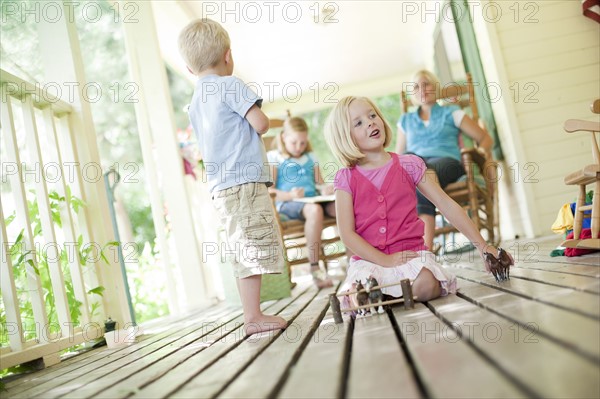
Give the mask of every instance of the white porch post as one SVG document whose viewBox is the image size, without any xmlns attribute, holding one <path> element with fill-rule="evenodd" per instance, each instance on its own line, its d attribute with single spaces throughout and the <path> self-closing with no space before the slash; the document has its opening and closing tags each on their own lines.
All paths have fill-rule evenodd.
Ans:
<svg viewBox="0 0 600 399">
<path fill-rule="evenodd" d="M 134 17 L 135 21 L 128 22 L 124 21 L 122 25 L 126 44 L 131 76 L 139 89 L 139 97 L 135 107 L 142 148 L 146 149 L 144 156 L 145 166 L 151 166 L 155 161 L 158 166 L 162 177 L 162 192 L 167 203 L 175 246 L 177 264 L 181 272 L 181 279 L 185 295 L 183 309 L 190 309 L 208 304 L 209 299 L 214 296 L 214 291 L 206 274 L 193 224 L 193 217 L 185 186 L 182 158 L 180 154 L 176 135 L 176 131 L 165 66 L 159 47 L 154 18 L 150 2 L 136 1 L 137 11 Z M 160 192 L 154 188 L 151 193 L 155 200 L 160 199 Z M 156 179 L 156 174 L 149 173 L 148 180 Z M 155 148 L 154 155 L 150 149 Z M 129 0 L 123 3 L 133 3 Z M 149 168 L 150 173 L 155 168 Z M 151 183 L 151 188 L 157 186 Z"/>
<path fill-rule="evenodd" d="M 83 87 L 86 82 L 78 37 L 75 24 L 61 1 L 54 5 L 61 8 L 61 19 L 55 20 L 41 19 L 38 26 L 40 49 L 43 62 L 46 81 L 58 84 L 63 90 L 62 100 L 71 104 L 74 109 L 69 118 L 69 122 L 75 141 L 74 155 L 78 160 L 80 170 L 85 171 L 87 166 L 96 165 L 92 170 L 99 170 L 100 161 L 90 105 L 82 94 Z M 74 194 L 82 198 L 89 205 L 84 209 L 86 225 L 80 226 L 84 241 L 97 244 L 101 247 L 115 239 L 110 223 L 106 223 L 110 218 L 106 191 L 103 179 L 87 179 L 84 175 L 80 193 L 77 189 L 80 185 L 76 182 L 68 182 L 72 185 Z M 111 265 L 106 265 L 99 261 L 95 266 L 99 282 L 105 289 L 103 297 L 104 317 L 108 315 L 124 324 L 131 323 L 124 287 L 123 277 L 117 257 L 112 253 L 108 257 Z"/>
</svg>

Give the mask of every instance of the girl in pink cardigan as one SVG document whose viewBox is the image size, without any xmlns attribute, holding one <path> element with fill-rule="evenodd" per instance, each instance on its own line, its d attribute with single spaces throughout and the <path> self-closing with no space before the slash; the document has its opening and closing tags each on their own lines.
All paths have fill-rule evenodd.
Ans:
<svg viewBox="0 0 600 399">
<path fill-rule="evenodd" d="M 335 179 L 336 211 L 340 235 L 345 245 L 353 254 L 342 290 L 347 289 L 357 280 L 365 281 L 370 275 L 374 276 L 381 285 L 397 283 L 404 278 L 411 279 L 413 294 L 421 301 L 427 301 L 457 291 L 456 278 L 435 261 L 435 257 L 424 245 L 423 237 L 424 227 L 416 212 L 416 192 L 417 188 L 478 248 L 482 256 L 486 252 L 498 257 L 497 249 L 488 245 L 461 207 L 448 197 L 436 182 L 435 173 L 427 170 L 423 161 L 415 155 L 399 155 L 385 151 L 391 140 L 393 132 L 377 107 L 371 100 L 361 97 L 345 97 L 338 103 L 328 118 L 325 135 L 328 144 L 332 151 L 345 167 L 338 172 Z M 382 289 L 384 294 L 398 297 L 402 296 L 401 289 L 398 285 Z M 490 265 L 484 261 L 486 269 L 490 272 Z"/>
</svg>

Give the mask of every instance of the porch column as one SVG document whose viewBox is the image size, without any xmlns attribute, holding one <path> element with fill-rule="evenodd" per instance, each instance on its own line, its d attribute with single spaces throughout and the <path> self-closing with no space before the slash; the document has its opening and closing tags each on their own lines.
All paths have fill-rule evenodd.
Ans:
<svg viewBox="0 0 600 399">
<path fill-rule="evenodd" d="M 131 77 L 139 90 L 135 107 L 141 144 L 150 182 L 153 208 L 161 207 L 153 210 L 154 216 L 162 218 L 162 203 L 161 191 L 167 204 L 175 247 L 175 260 L 179 267 L 185 298 L 182 304 L 182 309 L 191 309 L 210 304 L 209 300 L 214 296 L 214 291 L 206 273 L 193 223 L 193 215 L 185 186 L 183 164 L 178 145 L 172 105 L 165 66 L 159 47 L 154 17 L 150 1 L 120 1 L 130 7 L 132 3 L 136 3 L 136 13 L 129 22 L 123 21 L 122 25 L 125 39 Z M 157 188 L 157 171 L 162 175 L 162 188 Z M 154 162 L 159 167 L 153 168 Z M 170 265 L 168 258 L 165 263 Z"/>
<path fill-rule="evenodd" d="M 43 62 L 46 81 L 58 84 L 64 93 L 70 94 L 60 99 L 71 104 L 73 109 L 68 121 L 75 143 L 74 154 L 72 154 L 79 164 L 79 169 L 85 172 L 86 166 L 101 165 L 90 105 L 85 99 L 83 88 L 86 83 L 79 41 L 74 20 L 62 2 L 57 2 L 53 5 L 61 8 L 60 20 L 41 18 L 38 24 L 39 46 Z M 110 219 L 106 190 L 103 179 L 88 179 L 84 177 L 85 182 L 70 182 L 74 194 L 84 200 L 88 205 L 83 211 L 85 216 L 81 218 L 80 230 L 85 242 L 94 243 L 101 247 L 115 239 L 111 224 L 105 222 Z M 88 284 L 101 284 L 105 289 L 103 296 L 103 318 L 109 315 L 124 325 L 131 322 L 124 287 L 124 282 L 117 257 L 112 253 L 106 255 L 111 265 L 105 265 L 100 259 L 95 266 L 95 272 L 86 277 L 94 281 L 88 280 Z"/>
</svg>

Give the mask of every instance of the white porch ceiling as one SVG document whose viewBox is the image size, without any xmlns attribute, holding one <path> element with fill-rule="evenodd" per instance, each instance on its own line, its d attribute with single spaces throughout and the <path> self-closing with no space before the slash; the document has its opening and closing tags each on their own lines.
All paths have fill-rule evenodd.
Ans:
<svg viewBox="0 0 600 399">
<path fill-rule="evenodd" d="M 416 70 L 430 65 L 433 51 L 432 35 L 436 24 L 436 14 L 424 14 L 426 10 L 434 10 L 438 1 L 426 2 L 390 1 L 363 1 L 326 2 L 306 1 L 276 1 L 266 2 L 244 1 L 211 2 L 191 1 L 153 1 L 160 46 L 166 61 L 185 76 L 193 80 L 178 53 L 177 38 L 180 30 L 192 19 L 206 17 L 219 21 L 229 32 L 235 64 L 234 74 L 258 87 L 265 101 L 265 109 L 271 113 L 277 113 L 292 107 L 294 112 L 307 111 L 330 105 L 323 102 L 327 95 L 336 100 L 347 94 L 374 96 L 401 91 L 402 82 L 410 78 Z"/>
</svg>

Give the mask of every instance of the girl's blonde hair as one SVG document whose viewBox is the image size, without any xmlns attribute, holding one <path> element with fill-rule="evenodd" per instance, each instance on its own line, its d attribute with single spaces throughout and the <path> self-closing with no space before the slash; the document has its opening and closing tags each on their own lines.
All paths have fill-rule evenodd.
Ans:
<svg viewBox="0 0 600 399">
<path fill-rule="evenodd" d="M 226 30 L 218 23 L 212 20 L 205 18 L 191 21 L 181 32 L 178 39 L 179 50 L 184 60 L 191 71 L 196 75 L 207 69 L 216 66 L 221 58 L 230 47 L 230 39 Z"/>
<path fill-rule="evenodd" d="M 369 98 L 363 97 L 348 96 L 341 99 L 328 116 L 325 128 L 325 138 L 328 145 L 335 156 L 345 167 L 350 167 L 356 165 L 359 160 L 365 156 L 359 149 L 351 135 L 351 124 L 349 111 L 349 107 L 352 102 L 356 100 L 361 100 L 366 102 L 372 107 L 374 112 L 383 120 L 385 137 L 384 147 L 387 147 L 391 141 L 393 133 L 389 124 L 383 116 L 379 108 Z"/>
<path fill-rule="evenodd" d="M 421 76 L 422 77 L 425 78 L 430 84 L 434 86 L 435 90 L 436 96 L 440 96 L 441 86 L 440 82 L 435 74 L 428 70 L 423 69 L 416 72 L 413 77 L 413 82 L 417 82 Z M 411 98 L 411 102 L 417 106 L 421 104 L 417 99 L 416 93 L 414 93 L 410 96 Z"/>
<path fill-rule="evenodd" d="M 303 118 L 297 117 L 288 117 L 284 122 L 282 131 L 277 135 L 275 142 L 278 151 L 286 158 L 291 157 L 291 154 L 286 150 L 284 141 L 283 139 L 286 134 L 292 131 L 299 132 L 304 132 L 308 134 L 309 129 L 307 123 Z M 312 148 L 310 143 L 307 139 L 307 144 L 305 152 L 311 152 Z"/>
</svg>

